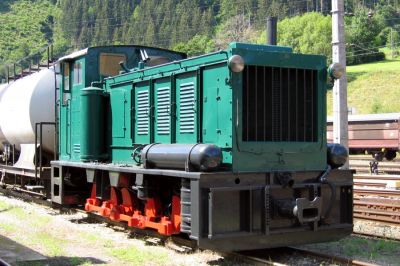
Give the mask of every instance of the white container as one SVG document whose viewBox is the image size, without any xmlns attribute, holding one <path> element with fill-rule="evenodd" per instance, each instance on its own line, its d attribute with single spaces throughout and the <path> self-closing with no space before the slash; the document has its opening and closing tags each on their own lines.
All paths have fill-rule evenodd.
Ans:
<svg viewBox="0 0 400 266">
<path fill-rule="evenodd" d="M 18 150 L 21 144 L 30 144 L 35 143 L 35 124 L 41 122 L 55 122 L 55 116 L 54 106 L 55 96 L 55 78 L 54 71 L 51 67 L 50 69 L 45 69 L 17 80 L 4 89 L 0 99 L 0 131 L 8 142 L 16 145 Z M 54 126 L 43 126 L 43 149 L 50 152 L 54 152 Z"/>
<path fill-rule="evenodd" d="M 4 146 L 3 147 L 3 142 L 7 141 L 6 140 L 6 139 L 1 129 L 1 126 L 0 129 L 0 150 L 3 150 Z M 10 84 L 0 84 L 0 101 L 1 103 L 1 99 L 4 92 L 9 85 Z M 1 113 L 0 115 L 1 117 Z"/>
</svg>

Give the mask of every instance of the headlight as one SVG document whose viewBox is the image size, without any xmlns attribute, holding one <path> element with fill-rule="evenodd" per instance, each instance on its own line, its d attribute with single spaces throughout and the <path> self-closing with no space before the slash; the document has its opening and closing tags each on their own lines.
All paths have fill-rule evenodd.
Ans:
<svg viewBox="0 0 400 266">
<path fill-rule="evenodd" d="M 338 79 L 342 77 L 345 72 L 345 67 L 338 63 L 334 63 L 329 66 L 328 71 L 329 76 L 334 79 Z"/>
<path fill-rule="evenodd" d="M 335 143 L 328 143 L 327 146 L 327 157 L 328 163 L 333 169 L 338 168 L 344 165 L 346 162 L 348 158 L 348 152 L 346 148 L 342 145 Z"/>
<path fill-rule="evenodd" d="M 231 70 L 232 71 L 237 73 L 243 71 L 244 67 L 244 59 L 239 55 L 234 55 L 230 57 L 228 61 L 228 65 Z"/>
</svg>

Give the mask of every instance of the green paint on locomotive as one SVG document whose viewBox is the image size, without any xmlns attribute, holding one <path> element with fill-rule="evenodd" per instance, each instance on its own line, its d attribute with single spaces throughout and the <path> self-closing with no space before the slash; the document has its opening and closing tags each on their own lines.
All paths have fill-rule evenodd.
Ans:
<svg viewBox="0 0 400 266">
<path fill-rule="evenodd" d="M 121 123 L 119 118 L 113 120 L 110 105 L 110 96 L 104 94 L 104 99 L 102 100 L 97 97 L 97 90 L 90 90 L 84 89 L 94 86 L 102 88 L 102 83 L 106 77 L 118 75 L 120 71 L 119 61 L 124 61 L 127 67 L 132 68 L 138 65 L 140 61 L 140 50 L 145 49 L 151 55 L 155 57 L 159 60 L 177 60 L 187 57 L 183 54 L 162 49 L 151 48 L 140 46 L 114 46 L 94 47 L 85 49 L 64 57 L 60 59 L 61 63 L 61 70 L 62 78 L 60 84 L 60 97 L 58 102 L 59 108 L 58 116 L 59 146 L 58 148 L 60 160 L 69 161 L 74 161 L 103 160 L 109 157 L 108 150 L 110 135 L 118 131 L 111 130 L 111 123 Z M 116 103 L 120 100 L 116 97 L 112 99 L 113 106 L 124 104 L 123 101 Z M 104 132 L 100 132 L 101 128 L 94 128 L 100 125 L 104 125 L 103 130 Z M 98 103 L 104 103 L 102 107 L 94 107 Z M 99 147 L 100 143 L 103 147 Z M 97 154 L 89 154 L 93 152 Z"/>
<path fill-rule="evenodd" d="M 231 171 L 254 171 L 258 172 L 283 171 L 321 170 L 326 167 L 326 136 L 325 132 L 326 104 L 326 62 L 324 56 L 294 54 L 288 47 L 256 45 L 233 43 L 225 50 L 201 56 L 142 69 L 137 68 L 130 72 L 106 78 L 102 87 L 105 96 L 104 107 L 105 119 L 104 150 L 107 154 L 109 162 L 120 164 L 135 164 L 131 155 L 135 148 L 152 143 L 213 143 L 222 149 L 224 166 Z M 101 51 L 92 48 L 93 54 L 87 53 L 82 59 L 74 58 L 73 63 L 83 59 L 82 66 L 92 66 L 83 76 L 84 85 L 71 88 L 67 106 L 61 96 L 60 127 L 60 160 L 81 160 L 80 148 L 80 129 L 80 91 L 85 87 L 90 87 L 90 81 L 99 80 L 97 65 L 95 61 Z M 239 55 L 244 59 L 245 67 L 242 72 L 236 73 L 230 70 L 227 60 L 233 55 Z M 131 68 L 139 63 L 137 58 L 135 62 L 128 62 Z M 119 47 L 110 47 L 113 53 L 118 52 Z M 90 134 L 95 134 L 96 129 L 92 129 Z"/>
</svg>

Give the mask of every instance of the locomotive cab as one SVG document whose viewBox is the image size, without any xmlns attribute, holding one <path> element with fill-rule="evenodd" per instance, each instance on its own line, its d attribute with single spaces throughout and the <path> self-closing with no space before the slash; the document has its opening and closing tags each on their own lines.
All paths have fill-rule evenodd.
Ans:
<svg viewBox="0 0 400 266">
<path fill-rule="evenodd" d="M 166 50 L 140 46 L 106 46 L 87 48 L 73 53 L 59 59 L 61 66 L 62 79 L 61 86 L 61 95 L 59 113 L 59 128 L 60 132 L 59 137 L 59 154 L 61 160 L 66 160 L 79 161 L 89 155 L 84 155 L 81 159 L 81 144 L 85 145 L 93 139 L 98 142 L 88 146 L 98 145 L 97 150 L 98 154 L 89 156 L 93 159 L 102 160 L 108 158 L 106 147 L 107 143 L 106 136 L 92 125 L 83 129 L 81 127 L 81 120 L 85 119 L 84 115 L 89 116 L 87 122 L 91 121 L 93 116 L 98 118 L 93 121 L 97 125 L 105 124 L 111 117 L 107 117 L 108 113 L 104 111 L 109 105 L 109 98 L 106 93 L 100 94 L 103 89 L 104 79 L 117 75 L 123 70 L 120 65 L 121 61 L 128 70 L 137 67 L 142 60 L 140 56 L 141 51 L 145 51 L 150 55 L 149 60 L 152 64 L 168 62 L 185 58 L 185 54 L 173 52 Z M 82 90 L 93 87 L 99 88 L 98 95 L 102 95 L 105 99 L 98 102 L 101 106 L 96 110 L 105 116 L 96 115 L 90 109 L 88 114 L 81 114 L 81 102 Z M 97 98 L 93 89 L 90 94 L 87 89 L 83 99 L 89 98 L 89 105 L 91 98 Z M 93 131 L 87 132 L 85 137 L 85 130 L 93 129 Z M 99 134 L 103 136 L 96 136 Z"/>
</svg>

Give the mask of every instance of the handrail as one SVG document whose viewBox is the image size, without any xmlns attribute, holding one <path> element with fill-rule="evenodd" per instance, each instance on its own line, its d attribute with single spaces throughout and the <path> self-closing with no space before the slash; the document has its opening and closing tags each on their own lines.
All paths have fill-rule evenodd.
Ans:
<svg viewBox="0 0 400 266">
<path fill-rule="evenodd" d="M 49 44 L 44 47 L 40 49 L 35 53 L 27 56 L 18 60 L 11 64 L 7 64 L 0 67 L 6 70 L 6 82 L 9 83 L 11 79 L 14 81 L 20 78 L 24 77 L 25 74 L 30 74 L 33 72 L 39 71 L 41 66 L 45 66 L 49 69 L 54 61 L 53 44 Z M 43 53 L 46 53 L 46 60 L 43 62 L 41 62 L 41 58 L 43 57 Z M 17 65 L 20 70 L 20 74 L 17 74 Z M 10 76 L 10 67 L 12 70 L 13 76 Z M 31 67 L 37 64 L 37 68 L 33 68 Z"/>
</svg>

